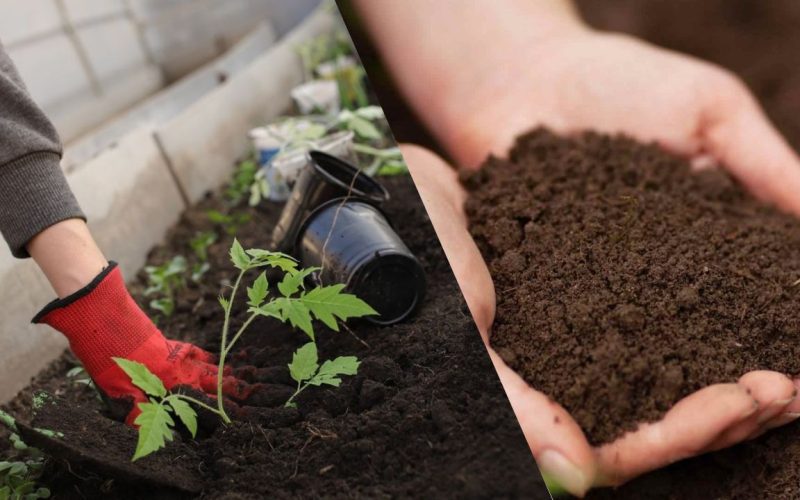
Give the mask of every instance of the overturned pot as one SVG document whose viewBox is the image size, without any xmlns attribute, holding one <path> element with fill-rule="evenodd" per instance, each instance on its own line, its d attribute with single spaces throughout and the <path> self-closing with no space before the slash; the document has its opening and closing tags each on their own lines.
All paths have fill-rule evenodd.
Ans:
<svg viewBox="0 0 800 500">
<path fill-rule="evenodd" d="M 341 197 L 355 197 L 372 204 L 379 204 L 389 199 L 389 194 L 382 185 L 349 163 L 333 155 L 320 151 L 310 151 L 309 155 L 310 161 L 299 175 L 281 215 L 273 231 L 272 238 L 273 248 L 286 253 L 295 253 L 299 229 L 310 213 L 329 200 Z"/>
<path fill-rule="evenodd" d="M 330 200 L 320 206 L 309 215 L 299 229 L 296 248 L 303 267 L 320 267 L 314 278 L 319 284 L 345 283 L 347 290 L 365 301 L 380 314 L 366 319 L 376 324 L 387 325 L 401 321 L 411 315 L 423 299 L 426 289 L 425 275 L 420 263 L 392 228 L 384 214 L 375 206 L 362 200 L 342 197 Z"/>
</svg>

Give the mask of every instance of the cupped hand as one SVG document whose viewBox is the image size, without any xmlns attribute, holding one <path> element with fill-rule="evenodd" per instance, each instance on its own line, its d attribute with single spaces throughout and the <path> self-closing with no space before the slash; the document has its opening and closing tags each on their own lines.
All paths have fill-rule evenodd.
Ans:
<svg viewBox="0 0 800 500">
<path fill-rule="evenodd" d="M 718 163 L 723 165 L 757 196 L 800 216 L 800 160 L 766 117 L 755 98 L 735 75 L 721 68 L 685 55 L 659 48 L 628 36 L 573 28 L 562 36 L 554 36 L 538 45 L 514 47 L 514 42 L 487 44 L 486 53 L 464 59 L 464 78 L 453 77 L 422 114 L 453 159 L 462 167 L 477 168 L 489 152 L 503 157 L 518 135 L 542 124 L 563 135 L 591 129 L 608 133 L 623 133 L 645 142 L 655 141 L 670 151 L 692 158 L 698 166 Z"/>
<path fill-rule="evenodd" d="M 613 442 L 597 448 L 591 447 L 579 426 L 563 407 L 529 385 L 502 361 L 488 343 L 495 312 L 495 290 L 488 269 L 467 229 L 467 222 L 463 207 L 466 194 L 459 184 L 455 170 L 430 151 L 414 146 L 402 146 L 404 156 L 429 215 L 533 454 L 550 487 L 559 487 L 580 497 L 593 486 L 618 485 L 636 476 L 691 456 L 727 447 L 794 420 L 800 413 L 800 400 L 796 400 L 797 385 L 783 374 L 766 371 L 749 372 L 734 383 L 709 386 L 681 400 L 660 421 L 643 425 Z"/>
</svg>

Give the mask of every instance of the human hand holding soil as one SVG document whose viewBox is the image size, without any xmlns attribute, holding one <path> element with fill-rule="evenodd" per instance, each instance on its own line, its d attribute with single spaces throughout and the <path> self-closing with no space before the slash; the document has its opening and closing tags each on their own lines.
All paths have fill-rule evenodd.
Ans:
<svg viewBox="0 0 800 500">
<path fill-rule="evenodd" d="M 578 425 L 564 408 L 527 384 L 519 375 L 506 365 L 488 343 L 495 312 L 495 292 L 490 274 L 467 228 L 463 205 L 466 196 L 453 169 L 433 153 L 415 146 L 403 146 L 403 152 L 427 209 L 516 414 L 541 470 L 549 480 L 576 495 L 583 495 L 591 486 L 616 485 L 643 473 L 691 456 L 727 447 L 795 419 L 800 407 L 800 401 L 795 401 L 796 387 L 785 375 L 776 372 L 758 371 L 747 373 L 734 383 L 709 386 L 681 400 L 658 422 L 643 425 L 614 442 L 592 449 Z"/>
<path fill-rule="evenodd" d="M 541 124 L 565 135 L 587 129 L 626 134 L 642 141 L 656 141 L 669 150 L 693 158 L 697 167 L 720 162 L 756 195 L 800 216 L 800 160 L 763 114 L 754 98 L 737 78 L 721 68 L 620 35 L 595 32 L 581 23 L 567 1 L 528 2 L 512 0 L 487 7 L 478 3 L 417 0 L 402 3 L 360 2 L 360 10 L 405 96 L 459 166 L 476 168 L 490 152 L 503 157 L 517 136 Z M 713 385 L 683 399 L 658 423 L 648 424 L 610 444 L 592 450 L 575 421 L 559 406 L 527 384 L 488 348 L 531 447 L 543 472 L 569 491 L 580 496 L 593 485 L 612 485 L 689 456 L 729 446 L 793 419 L 800 408 L 794 383 L 780 373 L 762 371 L 745 374 L 736 384 Z M 463 208 L 464 194 L 452 169 L 430 152 L 407 146 L 404 155 L 486 344 L 494 316 L 495 296 L 491 278 L 467 229 Z"/>
</svg>

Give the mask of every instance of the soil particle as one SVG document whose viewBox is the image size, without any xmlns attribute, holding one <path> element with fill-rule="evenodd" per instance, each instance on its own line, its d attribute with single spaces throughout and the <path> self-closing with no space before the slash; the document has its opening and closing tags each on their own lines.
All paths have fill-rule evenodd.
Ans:
<svg viewBox="0 0 800 500">
<path fill-rule="evenodd" d="M 594 445 L 610 441 L 643 422 L 659 419 L 679 399 L 712 383 L 733 382 L 749 370 L 770 369 L 793 375 L 800 373 L 800 295 L 790 288 L 792 277 L 800 273 L 800 221 L 757 202 L 720 170 L 692 173 L 689 163 L 658 148 L 625 138 L 589 133 L 572 138 L 562 138 L 540 129 L 519 138 L 506 161 L 488 160 L 480 173 L 463 180 L 470 193 L 466 206 L 471 231 L 489 266 L 498 292 L 492 343 L 504 359 L 534 387 L 549 394 L 574 416 Z M 516 249 L 508 246 L 521 232 L 502 221 L 528 217 L 523 200 L 547 199 L 547 206 L 536 219 L 526 222 L 524 233 Z M 523 269 L 516 264 L 522 258 L 528 263 Z M 511 230 L 513 238 L 496 234 Z"/>
</svg>

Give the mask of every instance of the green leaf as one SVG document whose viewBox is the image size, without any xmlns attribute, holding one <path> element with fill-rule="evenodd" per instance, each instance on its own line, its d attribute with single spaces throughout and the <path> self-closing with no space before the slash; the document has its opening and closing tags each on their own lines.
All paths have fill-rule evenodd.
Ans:
<svg viewBox="0 0 800 500">
<path fill-rule="evenodd" d="M 167 410 L 160 404 L 148 402 L 137 404 L 142 413 L 136 418 L 134 424 L 139 426 L 139 434 L 137 446 L 132 461 L 135 461 L 152 453 L 166 446 L 166 441 L 173 441 L 172 427 L 174 427 L 174 421 Z"/>
<path fill-rule="evenodd" d="M 185 257 L 178 255 L 166 264 L 164 271 L 164 275 L 168 277 L 177 275 L 181 274 L 185 272 L 187 268 L 187 263 Z"/>
<path fill-rule="evenodd" d="M 23 451 L 28 450 L 28 446 L 17 433 L 12 433 L 9 438 L 15 450 Z"/>
<path fill-rule="evenodd" d="M 150 396 L 158 397 L 162 398 L 166 396 L 167 392 L 162 381 L 147 368 L 144 364 L 122 358 L 113 358 L 117 364 L 128 376 L 134 385 Z"/>
<path fill-rule="evenodd" d="M 374 120 L 383 119 L 385 116 L 383 109 L 379 106 L 371 105 L 369 106 L 365 106 L 357 109 L 353 112 L 358 116 L 368 120 Z"/>
<path fill-rule="evenodd" d="M 259 249 L 249 249 L 245 252 L 252 258 L 251 265 L 260 267 L 264 266 L 268 266 L 281 269 L 285 272 L 297 272 L 297 261 L 292 257 L 286 254 L 279 252 L 275 252 Z"/>
<path fill-rule="evenodd" d="M 216 210 L 209 210 L 206 214 L 208 218 L 212 223 L 219 224 L 223 224 L 229 221 L 230 218 L 222 213 Z"/>
<path fill-rule="evenodd" d="M 219 302 L 224 311 L 227 312 L 230 306 L 230 301 L 224 297 L 219 295 L 218 300 Z"/>
<path fill-rule="evenodd" d="M 2 424 L 9 429 L 13 431 L 17 430 L 15 418 L 9 414 L 1 410 L 0 411 L 0 424 Z"/>
<path fill-rule="evenodd" d="M 376 140 L 381 139 L 381 133 L 372 123 L 359 116 L 354 115 L 348 120 L 347 125 L 349 129 L 350 129 L 361 138 L 369 140 Z"/>
<path fill-rule="evenodd" d="M 250 307 L 247 312 L 259 314 L 260 316 L 271 317 L 284 321 L 285 321 L 281 308 L 275 301 L 271 301 L 258 307 Z"/>
<path fill-rule="evenodd" d="M 173 314 L 174 310 L 174 301 L 169 298 L 163 298 L 152 300 L 149 304 L 150 308 L 160 312 L 169 318 Z"/>
<path fill-rule="evenodd" d="M 310 274 L 320 269 L 317 267 L 311 267 L 295 272 L 289 272 L 285 274 L 283 280 L 278 285 L 278 289 L 284 297 L 289 297 L 298 291 L 303 284 L 306 277 Z"/>
<path fill-rule="evenodd" d="M 319 386 L 324 384 L 338 387 L 341 382 L 340 375 L 355 375 L 361 362 L 354 356 L 342 356 L 334 359 L 325 361 L 316 374 L 308 383 L 312 385 Z"/>
<path fill-rule="evenodd" d="M 252 287 L 247 288 L 247 294 L 249 299 L 248 304 L 253 307 L 257 307 L 261 305 L 266 297 L 268 292 L 268 283 L 265 272 L 262 272 L 254 282 Z"/>
<path fill-rule="evenodd" d="M 308 308 L 301 302 L 301 299 L 279 298 L 273 302 L 280 312 L 281 318 L 284 322 L 288 320 L 293 327 L 300 329 L 308 335 L 314 341 L 314 335 L 311 315 Z"/>
<path fill-rule="evenodd" d="M 197 263 L 193 266 L 191 276 L 192 281 L 199 282 L 202 277 L 210 268 L 210 264 L 207 262 L 203 262 L 201 263 Z"/>
<path fill-rule="evenodd" d="M 250 265 L 250 258 L 236 238 L 235 237 L 232 246 L 230 250 L 230 254 L 231 260 L 235 267 L 241 270 L 245 270 L 249 269 Z"/>
<path fill-rule="evenodd" d="M 401 160 L 388 160 L 378 169 L 377 174 L 379 176 L 393 176 L 408 175 L 409 171 L 406 163 Z"/>
<path fill-rule="evenodd" d="M 197 423 L 197 415 L 194 409 L 184 400 L 173 396 L 168 401 L 175 413 L 191 433 L 192 437 L 196 437 L 198 424 Z"/>
<path fill-rule="evenodd" d="M 299 299 L 313 314 L 317 318 L 334 331 L 338 331 L 337 316 L 340 320 L 345 321 L 350 318 L 379 314 L 365 302 L 354 295 L 341 292 L 345 285 L 341 284 L 313 288 Z"/>
<path fill-rule="evenodd" d="M 298 349 L 293 356 L 292 362 L 288 365 L 291 377 L 296 381 L 300 383 L 310 379 L 314 376 L 319 367 L 318 362 L 318 354 L 317 347 L 315 342 L 309 342 Z"/>
</svg>

